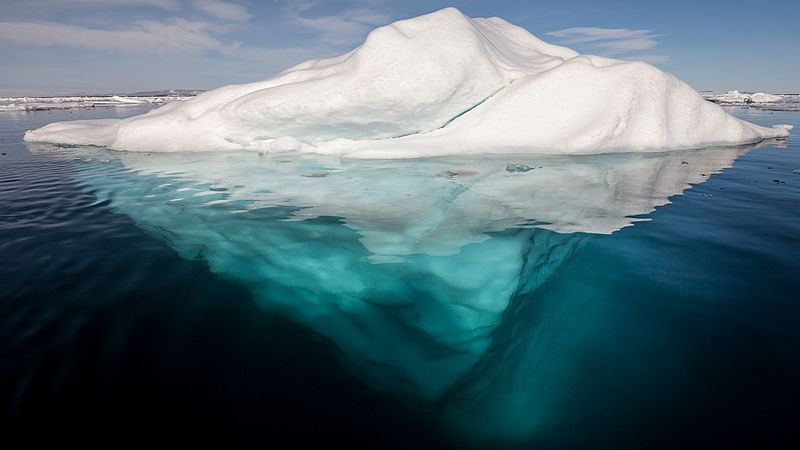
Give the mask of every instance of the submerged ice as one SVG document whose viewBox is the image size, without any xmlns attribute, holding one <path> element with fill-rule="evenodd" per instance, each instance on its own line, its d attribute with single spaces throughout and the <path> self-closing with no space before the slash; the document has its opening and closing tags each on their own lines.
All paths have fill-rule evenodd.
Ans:
<svg viewBox="0 0 800 450">
<path fill-rule="evenodd" d="M 717 105 L 706 101 L 683 81 L 648 64 L 578 54 L 570 49 L 545 43 L 523 29 L 498 18 L 470 19 L 452 7 L 425 16 L 399 21 L 372 31 L 360 47 L 335 58 L 307 61 L 263 81 L 214 89 L 184 103 L 170 104 L 140 116 L 115 121 L 82 121 L 57 123 L 26 133 L 26 140 L 52 143 L 98 145 L 120 150 L 159 152 L 225 150 L 256 150 L 262 152 L 298 151 L 366 158 L 396 158 L 441 155 L 499 153 L 577 154 L 674 149 L 757 142 L 766 138 L 787 136 L 789 126 L 762 127 L 734 118 Z"/>
<path fill-rule="evenodd" d="M 707 175 L 730 165 L 746 146 L 660 153 L 575 156 L 515 155 L 387 160 L 354 160 L 303 154 L 259 156 L 247 152 L 146 154 L 113 152 L 95 147 L 61 148 L 31 143 L 32 151 L 54 151 L 75 157 L 81 181 L 148 232 L 166 241 L 186 258 L 202 258 L 213 272 L 247 285 L 264 308 L 287 315 L 333 341 L 350 369 L 376 389 L 426 399 L 437 399 L 476 366 L 488 349 L 512 302 L 532 293 L 561 267 L 591 234 L 608 234 L 630 225 Z"/>
</svg>

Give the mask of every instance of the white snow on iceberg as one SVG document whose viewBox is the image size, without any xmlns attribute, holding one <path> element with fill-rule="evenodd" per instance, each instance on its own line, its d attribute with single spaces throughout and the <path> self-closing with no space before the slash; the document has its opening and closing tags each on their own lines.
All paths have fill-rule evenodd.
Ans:
<svg viewBox="0 0 800 450">
<path fill-rule="evenodd" d="M 143 115 L 116 121 L 87 121 L 55 123 L 25 134 L 28 141 L 100 146 L 131 151 L 197 151 L 250 149 L 265 152 L 302 151 L 353 157 L 394 158 L 472 153 L 543 153 L 576 154 L 658 150 L 752 143 L 768 138 L 788 136 L 789 126 L 762 127 L 732 117 L 719 106 L 705 101 L 696 91 L 676 77 L 647 64 L 577 54 L 574 50 L 545 43 L 525 30 L 498 18 L 470 19 L 452 7 L 434 13 L 394 23 L 372 31 L 362 45 L 339 57 L 304 62 L 262 82 L 227 86 L 204 93 L 187 102 L 167 105 Z"/>
</svg>

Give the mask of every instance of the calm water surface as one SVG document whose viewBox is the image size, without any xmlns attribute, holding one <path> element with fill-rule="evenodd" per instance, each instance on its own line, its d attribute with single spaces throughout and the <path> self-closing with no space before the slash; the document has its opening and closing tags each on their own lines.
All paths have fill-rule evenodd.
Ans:
<svg viewBox="0 0 800 450">
<path fill-rule="evenodd" d="M 132 448 L 205 446 L 238 447 L 348 443 L 354 446 L 457 447 L 659 447 L 744 444 L 773 447 L 798 445 L 800 345 L 800 159 L 797 136 L 756 146 L 643 155 L 556 157 L 515 156 L 394 161 L 345 161 L 313 156 L 251 154 L 129 154 L 97 148 L 59 148 L 21 143 L 23 131 L 57 120 L 122 117 L 143 112 L 140 107 L 0 114 L 0 438 L 3 448 L 59 448 L 69 446 Z M 736 115 L 761 124 L 798 123 L 799 113 L 734 109 Z"/>
</svg>

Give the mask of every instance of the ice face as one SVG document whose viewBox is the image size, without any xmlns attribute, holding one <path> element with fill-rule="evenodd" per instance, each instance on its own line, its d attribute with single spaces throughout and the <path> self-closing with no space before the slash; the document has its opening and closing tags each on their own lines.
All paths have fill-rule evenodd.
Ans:
<svg viewBox="0 0 800 450">
<path fill-rule="evenodd" d="M 763 127 L 732 117 L 720 107 L 704 100 L 695 90 L 677 78 L 649 64 L 584 55 L 542 41 L 521 28 L 497 18 L 471 19 L 452 7 L 392 24 L 373 30 L 361 46 L 336 58 L 308 61 L 260 82 L 220 87 L 179 104 L 171 104 L 139 116 L 112 122 L 89 121 L 56 123 L 25 133 L 27 141 L 83 145 L 99 145 L 121 150 L 156 152 L 234 150 L 250 150 L 264 152 L 307 152 L 366 158 L 402 158 L 495 153 L 583 154 L 674 149 L 753 143 L 767 138 L 788 136 L 788 126 Z"/>
<path fill-rule="evenodd" d="M 728 166 L 747 148 L 739 147 L 663 153 L 558 157 L 530 156 L 433 158 L 417 160 L 347 160 L 309 155 L 259 156 L 251 153 L 179 154 L 120 153 L 97 148 L 57 148 L 31 144 L 31 151 L 47 151 L 76 158 L 76 176 L 151 234 L 165 240 L 185 258 L 203 258 L 214 273 L 246 284 L 264 308 L 293 318 L 335 342 L 348 366 L 375 389 L 427 399 L 437 399 L 481 360 L 512 301 L 524 293 L 533 292 L 565 263 L 590 235 L 611 233 L 638 220 L 631 217 L 648 213 L 705 176 Z"/>
</svg>

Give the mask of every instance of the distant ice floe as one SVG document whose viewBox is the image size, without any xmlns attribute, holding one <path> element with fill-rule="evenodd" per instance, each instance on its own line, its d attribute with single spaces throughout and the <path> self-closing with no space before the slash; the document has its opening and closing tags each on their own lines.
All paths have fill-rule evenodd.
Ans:
<svg viewBox="0 0 800 450">
<path fill-rule="evenodd" d="M 724 93 L 710 92 L 707 91 L 702 93 L 703 97 L 707 100 L 725 106 L 747 106 L 764 109 L 796 111 L 799 103 L 800 105 L 800 94 L 772 94 L 760 92 L 754 93 L 744 93 L 737 90 L 732 90 Z"/>
<path fill-rule="evenodd" d="M 112 95 L 110 96 L 69 96 L 47 97 L 0 97 L 0 112 L 7 111 L 34 111 L 98 107 L 121 107 L 133 105 L 160 105 L 188 100 L 192 95 L 172 95 L 138 96 Z"/>
<path fill-rule="evenodd" d="M 306 61 L 264 81 L 218 88 L 185 102 L 169 104 L 143 115 L 116 121 L 88 121 L 55 123 L 26 133 L 25 140 L 75 145 L 90 144 L 121 150 L 156 152 L 235 150 L 251 150 L 265 153 L 298 151 L 358 158 L 401 158 L 494 153 L 581 154 L 639 151 L 655 151 L 753 143 L 763 139 L 788 136 L 791 126 L 762 127 L 731 116 L 722 107 L 706 101 L 685 82 L 649 64 L 579 54 L 571 49 L 546 43 L 526 31 L 499 18 L 468 18 L 455 8 L 449 8 L 377 28 L 357 48 L 336 58 Z"/>
</svg>

